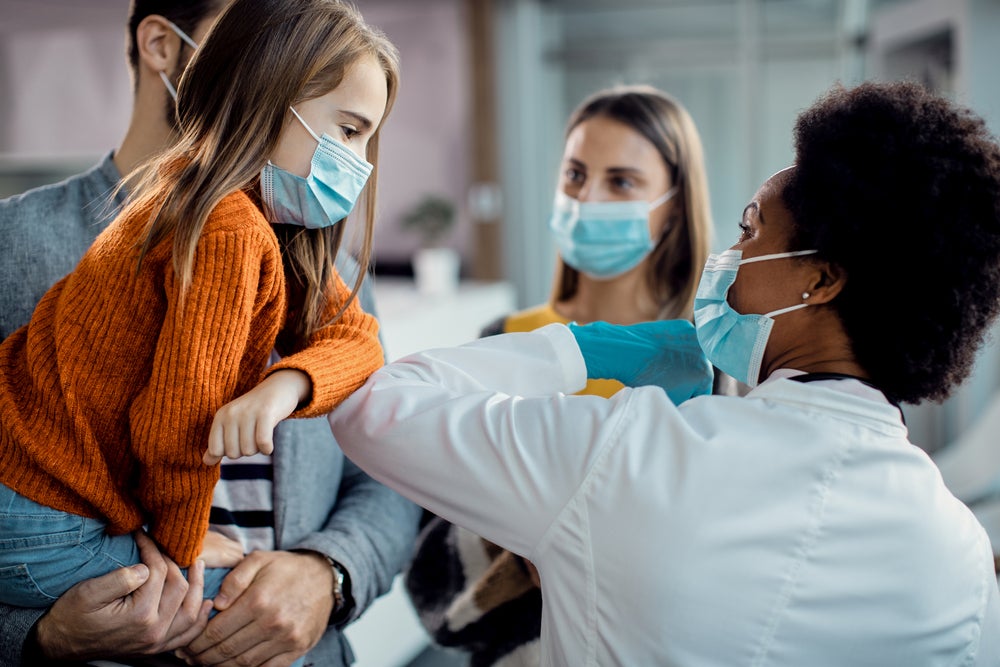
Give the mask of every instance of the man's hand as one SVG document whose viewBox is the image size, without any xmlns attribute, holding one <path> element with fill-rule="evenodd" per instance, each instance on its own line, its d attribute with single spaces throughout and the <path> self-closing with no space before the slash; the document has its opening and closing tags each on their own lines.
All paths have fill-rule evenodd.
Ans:
<svg viewBox="0 0 1000 667">
<path fill-rule="evenodd" d="M 42 652 L 50 658 L 65 659 L 83 659 L 154 654 L 184 646 L 200 634 L 207 622 L 212 603 L 202 600 L 203 564 L 197 561 L 189 570 L 190 581 L 186 580 L 177 566 L 161 554 L 150 538 L 140 532 L 135 537 L 143 564 L 119 569 L 101 577 L 81 582 L 66 592 L 37 623 L 37 640 Z"/>
<path fill-rule="evenodd" d="M 271 667 L 286 667 L 318 643 L 326 630 L 333 605 L 333 573 L 327 561 L 320 554 L 273 551 L 256 551 L 246 556 L 224 580 L 214 604 L 218 612 L 199 636 L 177 655 L 195 664 L 207 664 L 231 667 L 250 664 Z"/>
</svg>

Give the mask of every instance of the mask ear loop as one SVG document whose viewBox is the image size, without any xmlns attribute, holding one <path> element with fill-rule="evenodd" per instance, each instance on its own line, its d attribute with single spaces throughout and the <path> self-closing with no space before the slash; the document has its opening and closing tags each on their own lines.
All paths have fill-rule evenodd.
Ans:
<svg viewBox="0 0 1000 667">
<path fill-rule="evenodd" d="M 175 88 L 171 83 L 164 70 L 159 71 L 159 75 L 161 79 L 166 87 L 171 97 L 176 104 L 177 101 L 177 92 Z"/>
<path fill-rule="evenodd" d="M 199 48 L 198 44 L 189 36 L 174 23 L 170 20 L 166 20 L 169 26 L 178 36 L 181 39 L 193 49 L 196 50 Z"/>
<path fill-rule="evenodd" d="M 199 47 L 197 43 L 174 23 L 168 19 L 166 19 L 167 24 L 175 33 L 178 37 L 194 50 L 197 51 Z M 177 98 L 177 92 L 164 71 L 160 70 L 159 75 L 173 100 L 176 104 Z"/>
<path fill-rule="evenodd" d="M 649 212 L 651 212 L 671 199 L 678 191 L 678 186 L 674 184 L 666 193 L 649 203 Z"/>
<path fill-rule="evenodd" d="M 294 108 L 290 106 L 289 108 L 294 115 L 307 131 L 317 142 L 317 143 L 321 143 L 320 136 L 319 138 L 316 134 L 309 126 L 300 115 Z"/>
<path fill-rule="evenodd" d="M 788 307 L 780 309 L 775 310 L 764 314 L 763 316 L 769 318 L 773 318 L 779 315 L 798 310 L 805 308 L 811 305 L 807 303 L 801 303 Z"/>
<path fill-rule="evenodd" d="M 678 191 L 678 186 L 674 184 L 668 191 L 658 198 L 649 203 L 649 213 L 651 213 L 665 203 L 675 196 Z M 662 243 L 674 226 L 669 219 L 667 219 L 655 245 L 658 246 Z"/>
<path fill-rule="evenodd" d="M 804 250 L 767 254 L 745 259 L 740 258 L 740 265 L 745 264 L 774 259 L 786 258 L 800 256 L 809 255 L 819 253 L 815 248 L 810 250 Z"/>
</svg>

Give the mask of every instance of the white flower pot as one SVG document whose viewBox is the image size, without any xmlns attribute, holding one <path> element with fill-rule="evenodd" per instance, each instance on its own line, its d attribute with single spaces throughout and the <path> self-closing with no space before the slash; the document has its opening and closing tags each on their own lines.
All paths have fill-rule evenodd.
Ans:
<svg viewBox="0 0 1000 667">
<path fill-rule="evenodd" d="M 460 262 L 460 255 L 452 248 L 421 248 L 414 253 L 413 262 L 414 275 L 417 289 L 421 294 L 432 295 L 449 294 L 457 290 L 459 280 Z"/>
</svg>

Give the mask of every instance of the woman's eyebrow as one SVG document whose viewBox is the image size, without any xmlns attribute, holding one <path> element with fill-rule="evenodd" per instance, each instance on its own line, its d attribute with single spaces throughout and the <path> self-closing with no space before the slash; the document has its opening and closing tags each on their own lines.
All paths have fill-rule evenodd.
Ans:
<svg viewBox="0 0 1000 667">
<path fill-rule="evenodd" d="M 641 175 L 642 170 L 634 167 L 619 167 L 609 167 L 606 171 L 610 173 L 621 174 L 632 174 Z"/>
</svg>

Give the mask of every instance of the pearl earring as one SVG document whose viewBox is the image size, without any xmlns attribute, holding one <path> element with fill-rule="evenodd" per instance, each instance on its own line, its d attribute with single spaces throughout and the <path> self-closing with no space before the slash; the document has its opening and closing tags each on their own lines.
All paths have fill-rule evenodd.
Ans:
<svg viewBox="0 0 1000 667">
<path fill-rule="evenodd" d="M 811 293 L 805 292 L 803 292 L 802 295 L 802 299 L 805 300 L 809 298 L 810 294 Z"/>
</svg>

